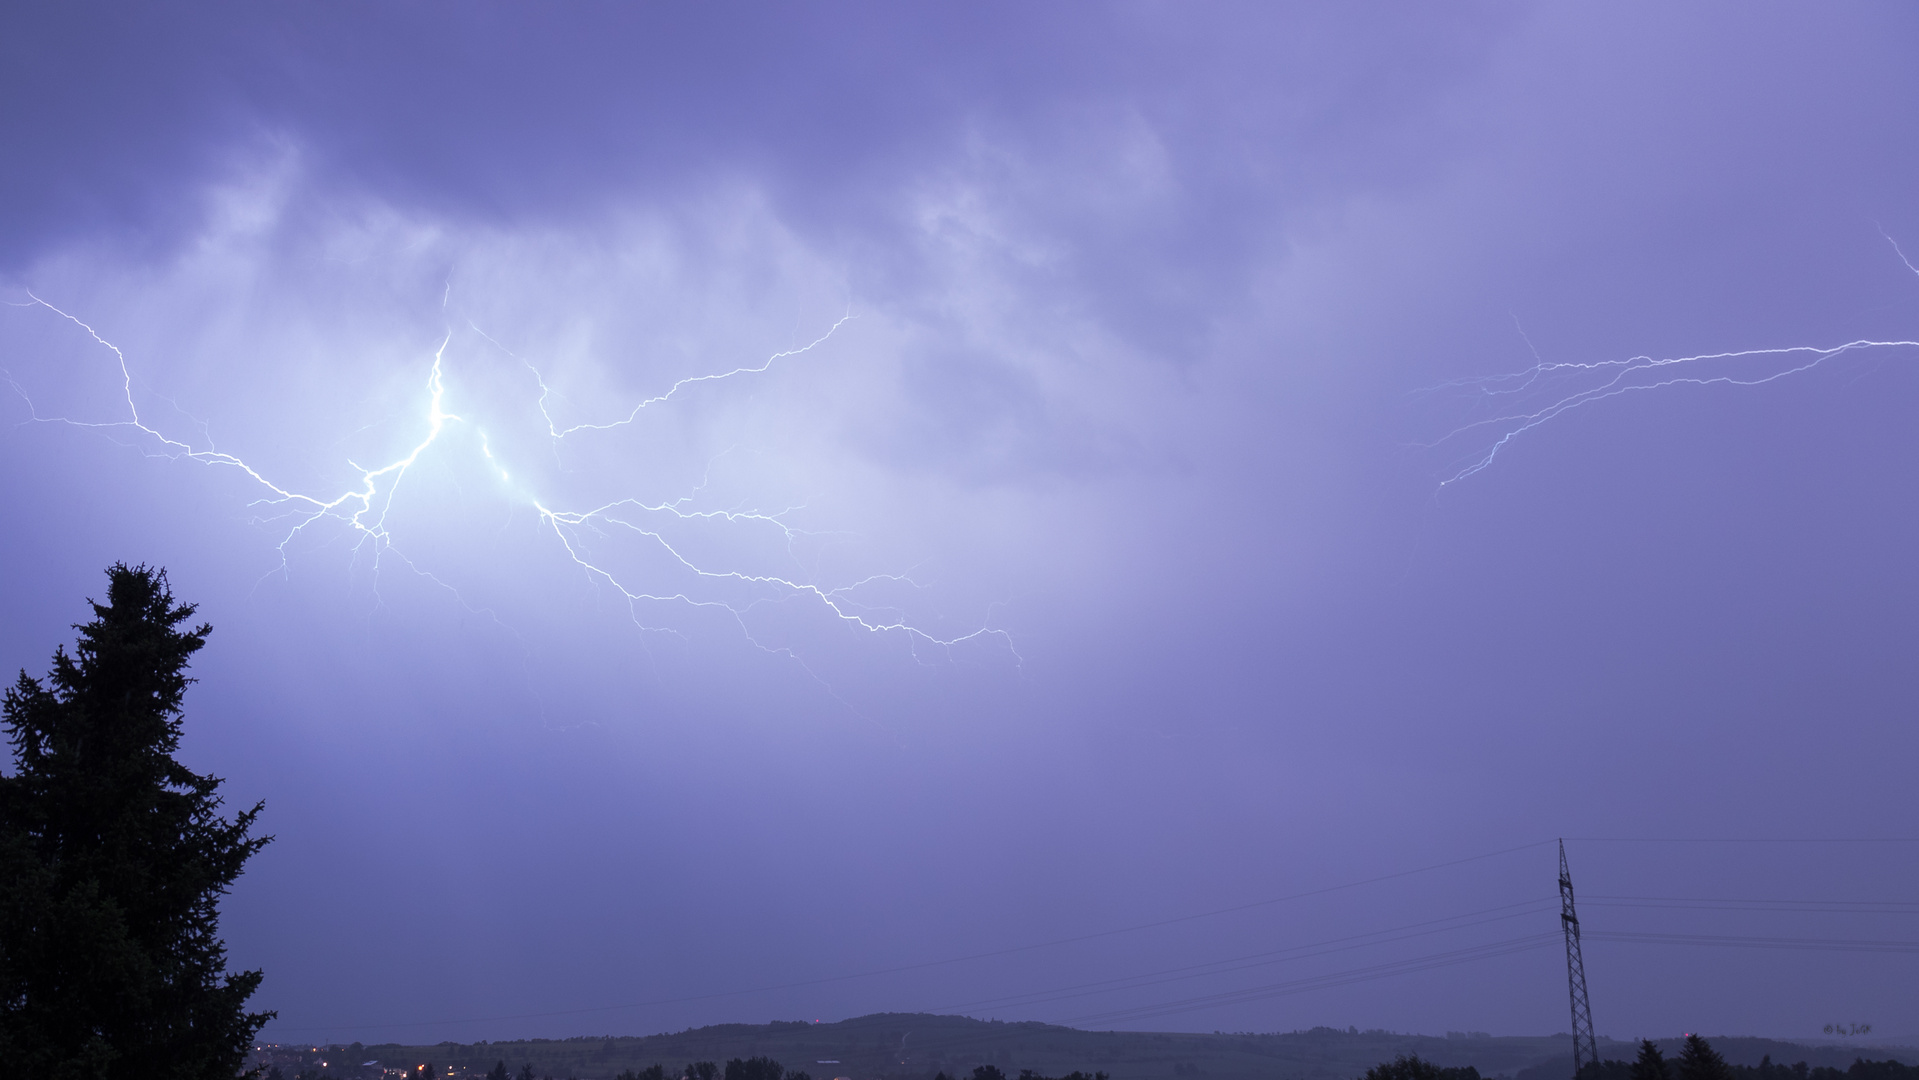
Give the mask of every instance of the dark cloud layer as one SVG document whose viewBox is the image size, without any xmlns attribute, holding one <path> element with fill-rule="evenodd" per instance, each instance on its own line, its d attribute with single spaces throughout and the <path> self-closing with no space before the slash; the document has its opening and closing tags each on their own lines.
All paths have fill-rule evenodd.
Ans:
<svg viewBox="0 0 1919 1080">
<path fill-rule="evenodd" d="M 194 188 L 263 144 L 292 140 L 328 191 L 360 191 L 441 217 L 527 223 L 582 220 L 636 199 L 673 199 L 743 174 L 767 188 L 790 219 L 825 234 L 887 226 L 901 184 L 942 166 L 975 131 L 1042 175 L 1008 178 L 1036 200 L 1022 225 L 1065 236 L 1089 266 L 1150 256 L 1171 266 L 1128 300 L 1163 291 L 1187 298 L 1218 279 L 1184 280 L 1272 241 L 1274 207 L 1332 191 L 1415 180 L 1452 127 L 1428 107 L 1482 57 L 1506 15 L 1357 9 L 1341 14 L 1246 5 L 1187 10 L 1149 4 L 1087 9 L 984 5 L 920 11 L 824 4 L 780 8 L 577 6 L 563 12 L 428 5 L 230 6 L 132 12 L 110 7 L 20 8 L 9 17 L 6 141 L 25 149 L 6 179 L 4 233 L 15 265 L 46 244 L 97 228 L 145 230 L 161 241 L 193 228 Z M 1103 178 L 1073 174 L 1074 189 L 1055 190 L 1043 173 L 1117 124 L 1136 120 L 1164 142 L 1171 178 L 1184 194 L 1153 219 L 1117 224 L 1088 211 Z"/>
<path fill-rule="evenodd" d="M 734 992 L 999 950 L 1303 891 L 1558 836 L 1910 836 L 1912 573 L 1913 352 L 1882 348 L 1759 387 L 1677 387 L 1588 406 L 1513 439 L 1490 470 L 1441 488 L 1489 440 L 1432 442 L 1503 404 L 1461 379 L 1566 363 L 1919 335 L 1919 283 L 1887 238 L 1918 252 L 1912 11 L 1892 5 L 1570 9 L 1390 6 L 409 6 L 12 7 L 0 36 L 0 243 L 10 304 L 34 289 L 127 349 L 144 409 L 318 490 L 417 437 L 426 363 L 442 348 L 457 425 L 395 514 L 396 537 L 460 597 L 316 531 L 280 560 L 253 486 L 89 432 L 34 423 L 16 396 L 0 448 L 8 521 L 0 661 L 37 669 L 108 560 L 164 561 L 219 628 L 195 689 L 192 752 L 268 810 L 278 836 L 228 907 L 236 960 L 264 966 L 283 1037 L 471 1039 L 942 1007 L 1383 929 L 1550 892 L 1550 850 L 1536 846 L 1430 878 L 984 961 L 751 995 Z M 670 633 L 637 631 L 623 602 L 560 555 L 529 501 L 688 495 L 707 508 L 799 505 L 800 537 L 712 531 L 687 542 L 730 567 L 800 564 L 829 584 L 911 567 L 923 587 L 864 594 L 954 634 L 987 620 L 1010 634 L 951 651 L 844 632 L 803 603 L 754 610 L 765 652 L 709 610 L 676 610 Z M 1804 1037 L 1841 1014 L 1891 1030 L 1913 1002 L 1896 956 L 1612 946 L 1588 953 L 1600 1030 L 1618 1036 L 1706 1029 Z M 1549 951 L 1318 994 L 1160 1017 L 1142 1026 L 1540 1031 L 1563 1027 L 1562 978 Z M 1884 899 L 1910 892 L 1909 852 L 1833 845 L 1677 846 L 1574 841 L 1581 888 L 1594 894 Z M 0 361 L 41 414 L 111 415 L 117 372 L 77 326 L 34 306 L 0 308 Z M 675 401 L 618 437 L 552 444 L 545 423 L 604 419 L 672 382 L 806 343 L 848 310 L 857 316 L 804 359 Z M 1904 923 L 1746 915 L 1680 925 L 1653 911 L 1606 911 L 1592 921 L 1662 931 L 1902 938 Z M 1050 1019 L 1232 988 L 1227 979 L 997 1014 Z M 646 568 L 610 531 L 581 539 Z"/>
</svg>

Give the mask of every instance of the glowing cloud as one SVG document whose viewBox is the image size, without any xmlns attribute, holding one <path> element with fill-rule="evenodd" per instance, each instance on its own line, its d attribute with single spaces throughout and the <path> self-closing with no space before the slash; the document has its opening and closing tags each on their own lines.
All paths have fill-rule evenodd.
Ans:
<svg viewBox="0 0 1919 1080">
<path fill-rule="evenodd" d="M 345 531 L 355 558 L 368 557 L 376 575 L 391 560 L 445 589 L 471 611 L 480 611 L 427 560 L 409 554 L 395 516 L 409 490 L 427 482 L 414 477 L 430 453 L 460 456 L 493 480 L 509 504 L 531 509 L 551 536 L 550 552 L 618 595 L 635 627 L 687 634 L 674 623 L 673 611 L 695 609 L 721 613 L 754 646 L 806 663 L 794 646 L 770 644 L 759 637 L 748 617 L 757 609 L 797 603 L 810 605 L 834 625 L 865 634 L 900 636 L 915 649 L 944 649 L 969 641 L 995 639 L 1017 660 L 1007 633 L 983 624 L 958 633 L 938 634 L 909 621 L 905 613 L 874 592 L 875 586 L 917 587 L 906 572 L 868 573 L 833 584 L 800 570 L 793 546 L 813 534 L 788 520 L 798 508 L 714 507 L 701 502 L 705 481 L 671 500 L 621 496 L 578 508 L 561 505 L 562 495 L 537 491 L 496 449 L 479 415 L 449 408 L 449 352 L 457 333 L 449 326 L 427 364 L 412 435 L 404 451 L 376 465 L 347 460 L 352 476 L 342 488 L 316 493 L 277 481 L 240 455 L 218 448 L 209 436 L 196 441 L 167 432 L 143 416 L 135 394 L 136 377 L 125 351 L 81 318 L 31 292 L 28 304 L 64 319 L 112 356 L 120 392 L 116 419 L 94 420 L 41 413 L 27 387 L 10 371 L 6 376 L 36 423 L 65 425 L 128 437 L 143 453 L 237 471 L 262 492 L 248 504 L 261 521 L 278 527 L 279 574 L 290 574 L 289 545 L 325 524 Z M 549 407 L 556 391 L 536 367 L 469 322 L 468 329 L 531 374 L 527 389 L 555 453 L 566 440 L 589 439 L 639 424 L 647 411 L 706 387 L 753 378 L 823 346 L 853 317 L 850 311 L 805 345 L 776 352 L 759 363 L 680 378 L 609 420 L 559 424 Z M 746 568 L 766 564 L 764 549 L 751 556 L 702 554 L 672 530 L 700 527 L 757 533 L 785 552 L 795 569 L 785 572 Z M 732 538 L 732 547 L 755 543 L 749 534 Z M 462 444 L 450 438 L 456 428 L 471 434 Z M 484 367 L 485 357 L 475 357 L 466 366 Z"/>
</svg>

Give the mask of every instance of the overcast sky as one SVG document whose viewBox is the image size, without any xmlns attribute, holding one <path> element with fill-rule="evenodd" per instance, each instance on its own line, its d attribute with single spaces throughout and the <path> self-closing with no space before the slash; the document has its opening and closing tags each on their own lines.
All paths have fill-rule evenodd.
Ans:
<svg viewBox="0 0 1919 1080">
<path fill-rule="evenodd" d="M 1911 901 L 1919 844 L 1850 842 L 1919 836 L 1913 793 L 1919 364 L 1919 255 L 1919 12 L 1884 4 L 335 5 L 12 6 L 0 24 L 1 497 L 0 666 L 40 673 L 114 560 L 160 564 L 216 628 L 197 664 L 184 753 L 275 833 L 224 908 L 233 963 L 264 968 L 270 1039 L 469 1041 L 926 1010 L 1137 1029 L 1566 1030 L 1552 838 L 1565 836 L 1582 897 L 1595 1026 L 1615 1037 L 1699 1031 L 1805 1037 L 1836 1021 L 1919 1034 L 1912 954 L 1735 946 L 1711 938 L 1919 941 Z M 1467 961 L 1325 989 L 1295 983 L 1426 958 Z M 1322 956 L 1279 951 L 1432 922 Z M 1649 906 L 1606 896 L 1820 903 Z"/>
</svg>

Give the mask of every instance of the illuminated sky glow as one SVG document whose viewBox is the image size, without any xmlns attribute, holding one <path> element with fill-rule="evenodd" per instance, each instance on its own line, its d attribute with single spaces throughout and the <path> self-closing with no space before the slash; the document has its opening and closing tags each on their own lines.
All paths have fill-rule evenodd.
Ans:
<svg viewBox="0 0 1919 1080">
<path fill-rule="evenodd" d="M 673 7 L 336 6 L 18 10 L 0 23 L 0 255 L 5 664 L 40 672 L 112 560 L 159 562 L 216 627 L 196 670 L 187 752 L 278 834 L 226 907 L 235 961 L 263 967 L 278 1038 L 508 1038 L 921 1009 L 1150 1028 L 1558 1031 L 1566 1025 L 1550 902 L 1557 835 L 1596 906 L 1587 960 L 1600 1033 L 1733 1032 L 1805 1037 L 1842 1018 L 1893 1033 L 1916 1004 L 1905 955 L 1672 944 L 1693 938 L 1919 940 L 1901 900 L 1919 881 L 1904 847 L 1744 841 L 1919 837 L 1911 800 L 1919 326 L 1916 16 L 1902 5 L 1493 6 Z"/>
</svg>

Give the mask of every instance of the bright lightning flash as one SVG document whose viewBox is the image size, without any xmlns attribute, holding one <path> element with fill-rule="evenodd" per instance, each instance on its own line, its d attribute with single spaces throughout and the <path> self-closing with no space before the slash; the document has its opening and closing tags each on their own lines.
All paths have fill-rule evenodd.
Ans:
<svg viewBox="0 0 1919 1080">
<path fill-rule="evenodd" d="M 1919 341 L 1860 339 L 1826 347 L 1805 345 L 1752 349 L 1663 358 L 1645 356 L 1593 362 L 1539 362 L 1519 372 L 1486 377 L 1452 380 L 1427 391 L 1465 391 L 1483 405 L 1492 405 L 1499 414 L 1460 425 L 1426 448 L 1468 444 L 1478 438 L 1481 448 L 1470 451 L 1439 486 L 1450 486 L 1487 469 L 1516 438 L 1573 410 L 1623 395 L 1684 385 L 1752 387 L 1798 375 L 1848 355 L 1919 351 Z M 1895 243 L 1894 250 L 1909 270 L 1919 273 Z"/>
<path fill-rule="evenodd" d="M 277 542 L 282 574 L 288 572 L 288 546 L 317 524 L 335 522 L 351 533 L 355 555 L 370 554 L 376 576 L 384 559 L 398 558 L 410 571 L 460 594 L 402 552 L 388 521 L 410 473 L 453 425 L 467 425 L 486 469 L 521 504 L 531 508 L 556 542 L 555 549 L 593 582 L 616 592 L 636 628 L 686 634 L 655 618 L 674 608 L 723 613 L 755 647 L 805 663 L 792 647 L 767 645 L 756 638 L 747 617 L 757 607 L 798 602 L 811 605 L 835 624 L 859 633 L 902 637 L 923 661 L 923 650 L 946 651 L 967 642 L 994 638 L 1017 660 L 1008 633 L 984 624 L 962 633 L 942 635 L 914 625 L 898 607 L 868 598 L 876 586 L 919 587 L 907 573 L 874 573 L 840 585 L 820 584 L 797 571 L 789 575 L 710 565 L 669 537 L 666 526 L 692 524 L 772 531 L 791 555 L 793 542 L 809 534 L 785 521 L 798 506 L 772 511 L 697 508 L 700 487 L 673 501 L 616 498 L 578 510 L 551 505 L 547 498 L 520 489 L 483 430 L 447 408 L 447 348 L 454 336 L 450 329 L 435 350 L 425 378 L 425 404 L 417 439 L 403 455 L 373 467 L 347 460 L 355 476 L 337 493 L 314 494 L 275 482 L 240 456 L 217 449 L 208 438 L 200 445 L 167 434 L 143 419 L 135 397 L 133 373 L 124 352 L 83 320 L 29 292 L 32 303 L 74 324 L 115 357 L 125 417 L 101 422 L 39 414 L 23 386 L 9 373 L 8 381 L 28 406 L 32 422 L 67 425 L 132 436 L 147 454 L 237 470 L 263 491 L 250 505 L 285 528 Z M 646 411 L 703 385 L 748 378 L 825 344 L 851 317 L 849 313 L 811 343 L 773 354 L 759 364 L 682 378 L 610 422 L 559 425 L 547 407 L 553 391 L 533 365 L 520 360 L 539 389 L 537 405 L 552 444 L 635 425 Z M 617 535 L 635 538 L 650 552 L 651 565 L 675 570 L 680 587 L 644 581 L 593 554 L 593 539 Z M 505 348 L 474 325 L 472 329 L 504 352 Z"/>
</svg>

